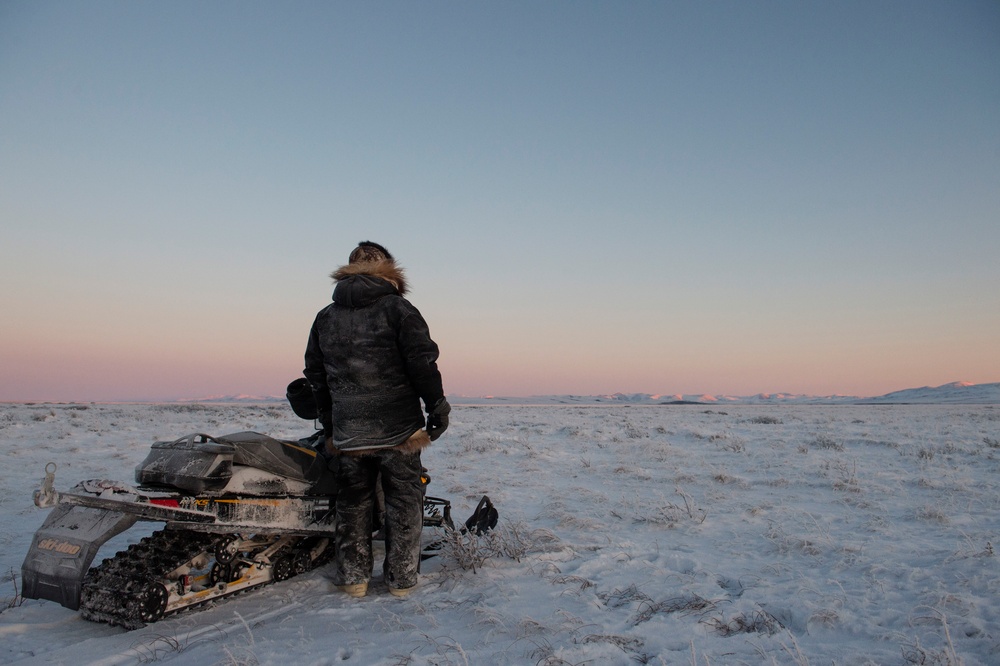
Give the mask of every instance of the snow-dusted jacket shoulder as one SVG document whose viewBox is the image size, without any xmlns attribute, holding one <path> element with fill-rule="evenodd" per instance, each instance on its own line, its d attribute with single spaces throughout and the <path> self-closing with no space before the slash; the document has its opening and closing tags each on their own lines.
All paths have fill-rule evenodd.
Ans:
<svg viewBox="0 0 1000 666">
<path fill-rule="evenodd" d="M 319 408 L 336 448 L 345 451 L 401 446 L 425 424 L 421 401 L 429 411 L 444 395 L 440 373 L 437 366 L 439 351 L 420 312 L 404 296 L 408 287 L 403 271 L 392 261 L 357 262 L 340 267 L 330 275 L 337 281 L 332 303 L 318 313 L 311 328 L 305 356 L 305 376 L 313 387 Z"/>
</svg>

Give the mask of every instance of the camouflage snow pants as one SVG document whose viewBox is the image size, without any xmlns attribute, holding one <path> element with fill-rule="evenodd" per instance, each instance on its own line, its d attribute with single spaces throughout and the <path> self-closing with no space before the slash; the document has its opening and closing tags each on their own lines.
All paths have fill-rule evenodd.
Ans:
<svg viewBox="0 0 1000 666">
<path fill-rule="evenodd" d="M 380 474 L 385 506 L 383 531 L 386 550 L 383 568 L 386 583 L 392 588 L 408 588 L 416 585 L 420 558 L 420 542 L 423 519 L 423 490 L 420 478 L 422 470 L 419 452 L 403 452 L 393 449 L 382 449 L 359 455 L 340 455 L 338 481 L 339 488 L 336 501 L 336 544 L 337 580 L 339 584 L 356 584 L 370 580 L 373 567 L 372 539 L 374 528 L 373 515 L 376 505 L 376 492 Z"/>
</svg>

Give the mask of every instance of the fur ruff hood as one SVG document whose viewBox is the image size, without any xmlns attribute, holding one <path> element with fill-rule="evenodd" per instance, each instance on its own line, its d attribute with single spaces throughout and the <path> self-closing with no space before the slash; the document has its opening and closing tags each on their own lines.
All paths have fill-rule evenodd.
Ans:
<svg viewBox="0 0 1000 666">
<path fill-rule="evenodd" d="M 342 266 L 333 271 L 330 276 L 335 281 L 340 281 L 346 278 L 361 275 L 383 279 L 392 284 L 400 296 L 405 296 L 409 290 L 404 270 L 392 260 L 379 260 L 377 261 L 363 261 Z"/>
</svg>

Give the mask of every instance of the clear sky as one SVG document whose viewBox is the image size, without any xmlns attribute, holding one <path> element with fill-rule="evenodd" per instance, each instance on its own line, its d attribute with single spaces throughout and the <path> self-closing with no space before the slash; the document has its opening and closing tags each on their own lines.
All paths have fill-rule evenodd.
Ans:
<svg viewBox="0 0 1000 666">
<path fill-rule="evenodd" d="M 1000 3 L 955 1 L 569 2 L 168 2 L 0 0 L 0 400 L 124 400 L 278 393 L 300 373 L 308 328 L 333 289 L 328 275 L 361 239 L 385 244 L 409 272 L 412 301 L 430 322 L 448 394 L 521 396 L 620 392 L 742 394 L 765 392 L 868 395 L 953 381 L 1000 382 Z"/>
</svg>

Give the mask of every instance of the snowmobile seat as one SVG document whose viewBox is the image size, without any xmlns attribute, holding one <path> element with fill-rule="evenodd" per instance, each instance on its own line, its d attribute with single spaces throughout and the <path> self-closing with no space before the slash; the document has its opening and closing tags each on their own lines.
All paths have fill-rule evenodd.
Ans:
<svg viewBox="0 0 1000 666">
<path fill-rule="evenodd" d="M 136 469 L 136 482 L 144 487 L 177 489 L 195 494 L 199 494 L 224 491 L 239 466 L 251 467 L 282 478 L 309 484 L 311 495 L 333 494 L 332 479 L 328 473 L 326 460 L 314 450 L 295 442 L 280 440 L 261 434 L 247 431 L 218 437 L 197 433 L 185 436 L 171 442 L 154 442 L 148 456 Z M 276 490 L 282 486 L 276 483 Z"/>
<path fill-rule="evenodd" d="M 327 472 L 327 460 L 314 449 L 303 445 L 299 442 L 280 440 L 258 433 L 247 431 L 220 437 L 218 441 L 232 445 L 237 449 L 232 464 L 250 466 L 291 479 L 307 482 L 314 485 L 322 481 Z"/>
</svg>

